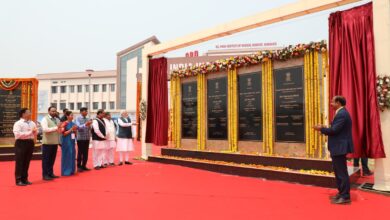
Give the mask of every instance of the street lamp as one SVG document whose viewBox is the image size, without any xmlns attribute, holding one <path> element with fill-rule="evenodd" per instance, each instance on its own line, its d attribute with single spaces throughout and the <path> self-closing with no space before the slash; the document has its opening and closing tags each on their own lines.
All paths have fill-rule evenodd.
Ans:
<svg viewBox="0 0 390 220">
<path fill-rule="evenodd" d="M 86 72 L 88 73 L 89 81 L 89 87 L 88 85 L 89 91 L 88 89 L 89 93 L 89 98 L 88 103 L 89 103 L 87 107 L 89 110 L 89 112 L 92 112 L 92 108 L 91 95 L 91 89 L 92 91 L 91 84 L 91 79 L 92 73 L 95 71 L 91 69 L 87 69 Z"/>
</svg>

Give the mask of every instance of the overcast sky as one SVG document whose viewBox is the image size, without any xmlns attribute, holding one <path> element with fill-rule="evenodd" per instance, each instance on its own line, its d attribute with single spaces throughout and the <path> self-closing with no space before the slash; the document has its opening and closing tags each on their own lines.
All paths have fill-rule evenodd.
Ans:
<svg viewBox="0 0 390 220">
<path fill-rule="evenodd" d="M 96 0 L 0 0 L 0 77 L 31 77 L 41 73 L 76 71 L 83 71 L 89 68 L 96 70 L 107 70 L 116 68 L 116 53 L 144 39 L 154 35 L 162 42 L 223 23 L 293 2 L 296 0 L 222 0 Z M 217 44 L 270 42 L 277 42 L 279 46 L 327 39 L 328 31 L 327 19 L 330 13 L 337 9 L 319 13 L 238 34 L 169 53 L 167 56 L 184 56 L 185 52 L 191 50 L 198 50 L 202 53 L 210 49 L 214 49 Z M 336 9 L 350 8 L 354 5 Z M 360 4 L 367 2 L 363 0 Z"/>
</svg>

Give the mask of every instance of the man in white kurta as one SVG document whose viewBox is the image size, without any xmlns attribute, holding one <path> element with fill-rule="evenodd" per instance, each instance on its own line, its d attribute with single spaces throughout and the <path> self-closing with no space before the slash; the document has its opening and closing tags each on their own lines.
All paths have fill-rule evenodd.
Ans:
<svg viewBox="0 0 390 220">
<path fill-rule="evenodd" d="M 129 160 L 129 153 L 134 150 L 133 139 L 131 130 L 131 126 L 135 124 L 131 122 L 131 120 L 126 111 L 122 111 L 121 113 L 121 117 L 118 119 L 118 123 L 119 127 L 117 139 L 117 150 L 115 151 L 119 152 L 119 161 L 120 159 L 119 165 L 123 165 L 123 153 L 125 157 L 125 164 L 129 165 L 132 164 Z"/>
<path fill-rule="evenodd" d="M 111 114 L 108 112 L 107 111 L 104 120 L 106 125 L 107 131 L 106 149 L 104 153 L 104 164 L 108 164 L 112 166 L 114 166 L 115 165 L 114 160 L 116 144 L 116 128 L 114 123 L 112 119 L 111 118 Z"/>
<path fill-rule="evenodd" d="M 92 127 L 91 134 L 92 132 L 93 160 L 94 169 L 99 170 L 100 168 L 104 168 L 103 164 L 104 156 L 104 152 L 106 148 L 107 132 L 107 127 L 103 119 L 105 115 L 105 114 L 104 110 L 98 110 L 96 118 L 95 118 L 92 123 Z"/>
</svg>

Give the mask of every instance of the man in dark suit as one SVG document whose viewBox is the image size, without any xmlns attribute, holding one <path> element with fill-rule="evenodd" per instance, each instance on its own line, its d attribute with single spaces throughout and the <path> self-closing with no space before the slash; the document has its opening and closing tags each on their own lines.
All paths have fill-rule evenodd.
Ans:
<svg viewBox="0 0 390 220">
<path fill-rule="evenodd" d="M 345 108 L 346 103 L 346 99 L 342 96 L 335 96 L 332 100 L 331 104 L 332 108 L 336 111 L 335 115 L 330 127 L 328 128 L 321 125 L 314 126 L 314 129 L 321 132 L 323 134 L 328 136 L 328 149 L 330 153 L 332 159 L 332 163 L 336 179 L 336 181 L 339 193 L 335 196 L 332 196 L 331 199 L 332 203 L 337 204 L 347 204 L 351 202 L 350 195 L 350 185 L 349 176 L 347 168 L 347 160 L 346 155 L 353 152 L 352 127 L 352 121 L 350 116 L 348 112 Z"/>
</svg>

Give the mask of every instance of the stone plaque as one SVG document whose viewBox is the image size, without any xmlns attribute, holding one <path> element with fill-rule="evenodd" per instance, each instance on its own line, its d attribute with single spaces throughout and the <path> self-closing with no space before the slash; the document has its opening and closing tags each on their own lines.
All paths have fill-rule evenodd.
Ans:
<svg viewBox="0 0 390 220">
<path fill-rule="evenodd" d="M 227 125 L 228 121 L 227 116 L 227 77 L 222 77 L 220 78 L 212 79 L 208 79 L 207 84 L 207 96 L 208 118 L 208 139 L 221 140 L 227 140 Z"/>
<path fill-rule="evenodd" d="M 239 140 L 262 140 L 262 117 L 261 88 L 262 90 L 260 72 L 255 72 L 253 73 L 241 74 L 238 76 L 239 82 Z"/>
<path fill-rule="evenodd" d="M 275 141 L 280 142 L 305 142 L 305 124 L 304 101 L 304 83 L 303 66 L 298 66 L 281 69 L 274 69 L 274 94 L 275 116 Z"/>
<path fill-rule="evenodd" d="M 18 113 L 21 108 L 21 86 L 20 86 L 16 89 L 11 91 L 1 90 L 0 91 L 0 136 L 1 138 L 5 138 L 14 137 L 13 130 L 13 124 L 17 121 L 19 120 Z"/>
<path fill-rule="evenodd" d="M 197 138 L 197 82 L 190 82 L 186 83 L 183 83 L 182 86 L 182 138 Z"/>
</svg>

